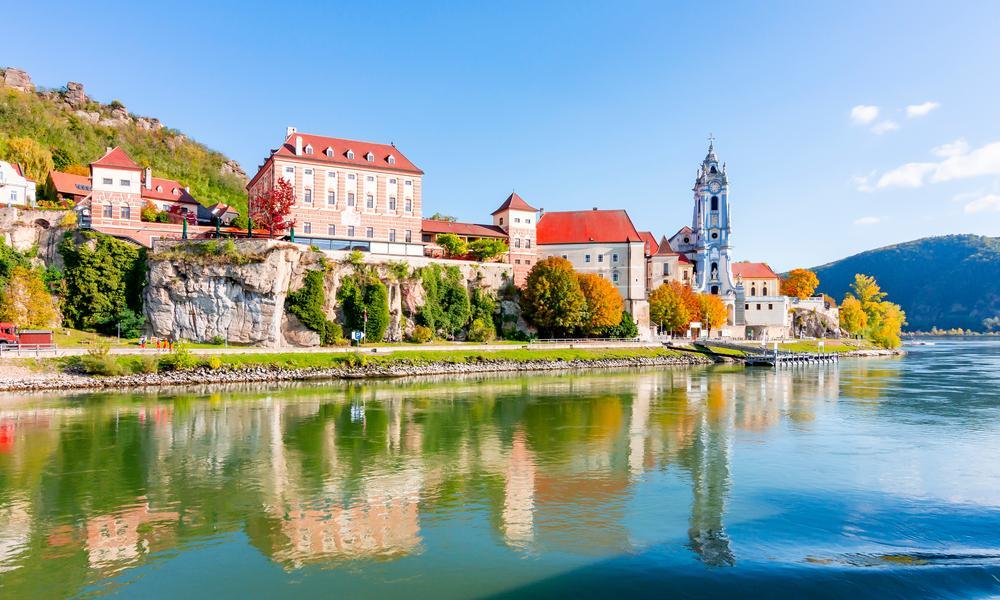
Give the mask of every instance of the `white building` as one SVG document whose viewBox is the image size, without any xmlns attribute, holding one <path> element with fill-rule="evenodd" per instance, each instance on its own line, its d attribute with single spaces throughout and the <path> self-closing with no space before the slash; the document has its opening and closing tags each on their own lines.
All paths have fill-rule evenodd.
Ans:
<svg viewBox="0 0 1000 600">
<path fill-rule="evenodd" d="M 0 161 L 0 203 L 10 206 L 21 205 L 35 206 L 36 198 L 36 182 L 26 178 L 20 165 L 16 163 L 11 163 Z"/>
</svg>

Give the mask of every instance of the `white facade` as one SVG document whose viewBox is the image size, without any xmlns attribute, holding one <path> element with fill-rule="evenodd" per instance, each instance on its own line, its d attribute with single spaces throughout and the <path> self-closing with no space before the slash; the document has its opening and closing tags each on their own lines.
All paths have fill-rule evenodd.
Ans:
<svg viewBox="0 0 1000 600">
<path fill-rule="evenodd" d="M 8 206 L 21 205 L 34 206 L 36 199 L 36 183 L 28 179 L 22 175 L 19 168 L 7 162 L 0 161 L 0 203 Z"/>
<path fill-rule="evenodd" d="M 547 244 L 539 246 L 539 254 L 541 258 L 556 256 L 567 259 L 578 273 L 588 273 L 600 275 L 614 284 L 625 302 L 625 308 L 641 324 L 648 323 L 648 306 L 646 288 L 646 261 L 644 244 L 641 240 L 632 242 L 576 244 Z"/>
</svg>

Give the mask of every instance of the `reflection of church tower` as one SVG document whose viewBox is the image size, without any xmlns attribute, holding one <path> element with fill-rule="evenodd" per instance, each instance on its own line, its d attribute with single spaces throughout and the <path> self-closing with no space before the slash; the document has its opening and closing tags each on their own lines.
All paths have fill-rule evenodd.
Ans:
<svg viewBox="0 0 1000 600">
<path fill-rule="evenodd" d="M 730 244 L 731 228 L 729 204 L 729 184 L 725 164 L 720 165 L 714 150 L 714 142 L 710 141 L 708 153 L 698 171 L 694 189 L 693 230 L 696 241 L 695 251 L 691 257 L 695 263 L 695 291 L 725 296 L 737 293 L 730 267 L 732 249 Z"/>
<path fill-rule="evenodd" d="M 725 503 L 730 489 L 730 451 L 728 433 L 729 422 L 726 399 L 713 396 L 722 394 L 724 390 L 717 384 L 710 384 L 707 399 L 708 405 L 701 417 L 700 429 L 694 437 L 688 467 L 691 473 L 693 496 L 688 535 L 690 547 L 705 564 L 716 566 L 732 566 L 735 560 L 724 526 Z"/>
</svg>

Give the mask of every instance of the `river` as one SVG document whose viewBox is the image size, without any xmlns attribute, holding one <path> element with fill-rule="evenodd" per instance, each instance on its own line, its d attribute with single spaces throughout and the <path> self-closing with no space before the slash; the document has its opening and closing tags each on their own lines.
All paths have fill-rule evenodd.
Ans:
<svg viewBox="0 0 1000 600">
<path fill-rule="evenodd" d="M 1000 594 L 1000 341 L 976 340 L 912 347 L 908 356 L 773 370 L 730 366 L 268 386 L 0 397 L 0 596 L 11 598 L 119 595 L 140 598 L 352 597 L 404 598 L 673 596 L 978 597 Z"/>
</svg>

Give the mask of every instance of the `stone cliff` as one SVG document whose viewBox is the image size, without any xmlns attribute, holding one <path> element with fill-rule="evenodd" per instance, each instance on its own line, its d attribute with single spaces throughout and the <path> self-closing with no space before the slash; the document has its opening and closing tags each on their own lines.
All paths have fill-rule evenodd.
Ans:
<svg viewBox="0 0 1000 600">
<path fill-rule="evenodd" d="M 295 244 L 265 240 L 241 240 L 232 242 L 159 242 L 149 257 L 148 283 L 143 295 L 149 333 L 155 336 L 203 342 L 222 338 L 230 343 L 274 347 L 319 345 L 319 336 L 285 311 L 287 292 L 300 288 L 308 271 L 324 270 L 325 312 L 330 320 L 344 323 L 334 300 L 342 279 L 359 268 L 346 260 L 346 253 L 330 255 Z M 410 268 L 408 275 L 401 276 L 396 265 L 366 255 L 366 268 L 371 268 L 388 289 L 390 320 L 386 340 L 399 342 L 412 330 L 414 317 L 424 302 L 423 285 Z M 482 287 L 497 290 L 505 280 L 502 274 L 510 271 L 509 265 L 462 263 L 456 262 L 468 288 Z M 411 259 L 419 266 L 423 259 Z"/>
</svg>

